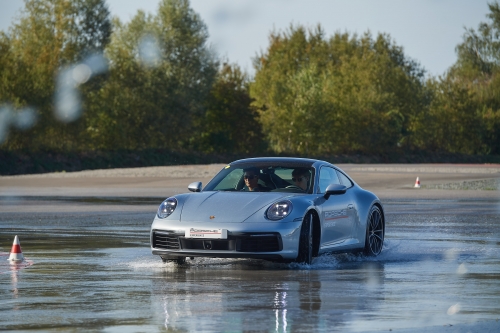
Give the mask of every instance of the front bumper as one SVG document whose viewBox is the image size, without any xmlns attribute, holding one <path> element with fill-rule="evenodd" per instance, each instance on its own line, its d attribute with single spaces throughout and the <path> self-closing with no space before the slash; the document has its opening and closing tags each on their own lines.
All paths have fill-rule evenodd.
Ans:
<svg viewBox="0 0 500 333">
<path fill-rule="evenodd" d="M 179 224 L 163 221 L 153 224 L 151 232 L 151 250 L 154 255 L 159 255 L 164 259 L 184 257 L 245 258 L 250 258 L 276 260 L 292 260 L 296 258 L 298 253 L 298 245 L 301 222 L 285 223 L 259 223 L 260 227 L 252 223 L 252 230 L 244 230 L 251 225 L 242 223 L 231 223 L 222 225 L 202 226 L 206 228 L 223 228 L 228 230 L 226 239 L 186 238 L 184 228 L 179 228 Z M 189 227 L 197 226 L 190 223 Z"/>
</svg>

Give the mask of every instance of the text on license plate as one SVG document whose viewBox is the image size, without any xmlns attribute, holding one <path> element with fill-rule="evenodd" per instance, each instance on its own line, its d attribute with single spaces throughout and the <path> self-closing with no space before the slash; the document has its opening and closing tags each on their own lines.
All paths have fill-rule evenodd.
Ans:
<svg viewBox="0 0 500 333">
<path fill-rule="evenodd" d="M 227 239 L 227 229 L 206 229 L 190 228 L 185 231 L 185 237 L 188 238 L 202 238 L 223 239 Z"/>
</svg>

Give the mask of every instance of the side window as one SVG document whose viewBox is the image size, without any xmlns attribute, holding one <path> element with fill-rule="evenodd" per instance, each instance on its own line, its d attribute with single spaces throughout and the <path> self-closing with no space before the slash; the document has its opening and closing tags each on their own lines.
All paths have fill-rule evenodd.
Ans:
<svg viewBox="0 0 500 333">
<path fill-rule="evenodd" d="M 340 182 L 336 172 L 333 168 L 327 167 L 323 167 L 320 169 L 319 182 L 319 189 L 320 193 L 324 193 L 328 185 L 333 184 L 340 184 Z"/>
<path fill-rule="evenodd" d="M 341 181 L 341 184 L 349 188 L 353 186 L 353 184 L 350 179 L 341 172 L 337 170 L 338 175 Z"/>
</svg>

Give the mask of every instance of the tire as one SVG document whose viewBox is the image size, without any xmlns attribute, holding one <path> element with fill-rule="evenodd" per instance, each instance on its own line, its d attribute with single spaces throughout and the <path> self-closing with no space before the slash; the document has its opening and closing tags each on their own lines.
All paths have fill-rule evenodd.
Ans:
<svg viewBox="0 0 500 333">
<path fill-rule="evenodd" d="M 186 258 L 184 257 L 180 257 L 173 259 L 169 259 L 161 257 L 163 263 L 172 262 L 173 262 L 178 265 L 184 265 L 186 262 Z"/>
<path fill-rule="evenodd" d="M 382 250 L 384 241 L 384 228 L 382 214 L 380 210 L 377 206 L 373 206 L 370 211 L 367 222 L 366 236 L 365 241 L 365 246 L 363 250 L 363 253 L 368 256 L 376 256 L 380 254 Z"/>
<path fill-rule="evenodd" d="M 297 258 L 296 262 L 310 265 L 312 263 L 313 243 L 313 235 L 312 231 L 313 223 L 313 217 L 312 213 L 308 213 L 304 218 L 301 228 L 299 243 L 299 249 Z"/>
</svg>

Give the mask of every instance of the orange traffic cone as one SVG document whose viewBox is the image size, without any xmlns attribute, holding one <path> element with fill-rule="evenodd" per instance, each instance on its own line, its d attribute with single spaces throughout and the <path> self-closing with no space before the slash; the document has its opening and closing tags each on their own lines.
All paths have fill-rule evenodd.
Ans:
<svg viewBox="0 0 500 333">
<path fill-rule="evenodd" d="M 17 235 L 16 235 L 14 239 L 14 240 L 10 254 L 8 261 L 10 261 L 12 263 L 19 263 L 23 261 L 24 259 L 20 245 L 19 239 Z"/>
<path fill-rule="evenodd" d="M 417 177 L 415 183 L 414 188 L 420 188 L 421 186 L 420 187 L 420 182 L 419 177 Z"/>
</svg>

